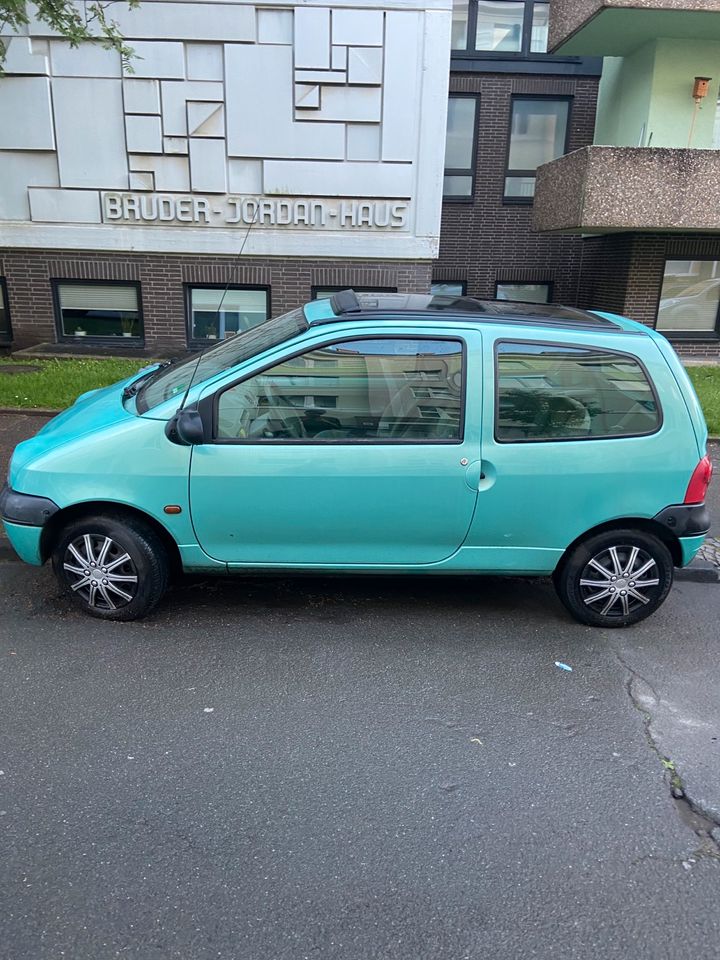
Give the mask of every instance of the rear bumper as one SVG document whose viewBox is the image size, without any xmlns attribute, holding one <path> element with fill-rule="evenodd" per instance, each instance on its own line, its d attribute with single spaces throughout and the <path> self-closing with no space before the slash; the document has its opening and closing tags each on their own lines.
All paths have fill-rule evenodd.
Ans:
<svg viewBox="0 0 720 960">
<path fill-rule="evenodd" d="M 679 538 L 703 536 L 710 530 L 710 511 L 706 504 L 685 504 L 668 506 L 654 517 L 654 520 L 660 523 Z"/>
<path fill-rule="evenodd" d="M 705 539 L 704 535 L 678 538 L 682 553 L 682 560 L 679 566 L 685 567 L 692 561 L 703 544 Z"/>
</svg>

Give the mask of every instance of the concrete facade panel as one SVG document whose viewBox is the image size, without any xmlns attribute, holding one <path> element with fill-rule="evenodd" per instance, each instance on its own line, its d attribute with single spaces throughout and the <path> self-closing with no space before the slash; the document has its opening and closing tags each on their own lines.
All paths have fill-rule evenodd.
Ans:
<svg viewBox="0 0 720 960">
<path fill-rule="evenodd" d="M 101 223 L 99 192 L 89 190 L 74 190 L 35 188 L 29 188 L 30 211 L 33 221 L 55 222 L 60 224 L 77 222 L 88 223 Z"/>
<path fill-rule="evenodd" d="M 186 43 L 187 78 L 191 80 L 222 81 L 224 76 L 223 45 L 216 43 Z"/>
<path fill-rule="evenodd" d="M 0 149 L 29 150 L 55 150 L 55 144 L 49 80 L 43 77 L 22 77 L 6 76 L 0 83 Z"/>
<path fill-rule="evenodd" d="M 332 35 L 332 43 L 336 45 L 383 46 L 383 14 L 381 10 L 365 10 L 337 8 L 333 12 Z"/>
<path fill-rule="evenodd" d="M 185 60 L 183 44 L 178 42 L 167 42 L 158 40 L 149 42 L 134 41 L 132 46 L 137 56 L 132 60 L 133 77 L 142 78 L 175 79 L 185 79 Z"/>
<path fill-rule="evenodd" d="M 417 151 L 418 114 L 404 108 L 405 103 L 417 101 L 420 82 L 419 72 L 421 59 L 423 55 L 421 24 L 419 16 L 413 12 L 393 12 L 387 14 L 384 74 L 384 105 L 386 117 L 392 117 L 392 122 L 383 123 L 381 159 L 388 161 L 403 161 L 411 159 Z"/>
<path fill-rule="evenodd" d="M 307 7 L 295 9 L 294 24 L 295 66 L 299 68 L 322 69 L 330 67 L 330 8 Z"/>
<path fill-rule="evenodd" d="M 126 113 L 137 114 L 159 115 L 161 111 L 160 104 L 160 81 L 152 79 L 124 79 L 123 84 L 123 92 L 124 108 Z"/>
<path fill-rule="evenodd" d="M 61 187 L 127 188 L 128 172 L 124 125 L 122 88 L 120 79 L 95 79 L 90 83 L 82 78 L 56 78 L 53 82 L 53 103 L 56 128 Z"/>
<path fill-rule="evenodd" d="M 114 50 L 106 50 L 98 44 L 86 44 L 81 47 L 72 48 L 68 42 L 52 40 L 49 45 L 53 76 L 117 78 L 121 76 L 121 61 L 119 53 Z"/>
<path fill-rule="evenodd" d="M 0 219 L 21 221 L 30 219 L 29 200 L 27 190 L 27 186 L 59 187 L 59 177 L 56 154 L 37 151 L 29 152 L 0 152 L 0 211 Z"/>
<path fill-rule="evenodd" d="M 214 193 L 226 193 L 227 187 L 226 154 L 224 141 L 216 139 L 201 139 L 191 138 L 189 142 L 189 152 L 191 183 L 192 191 Z"/>
</svg>

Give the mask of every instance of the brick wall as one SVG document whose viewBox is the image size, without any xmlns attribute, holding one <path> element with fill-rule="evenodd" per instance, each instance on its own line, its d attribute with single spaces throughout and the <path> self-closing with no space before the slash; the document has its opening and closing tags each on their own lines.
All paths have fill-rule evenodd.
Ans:
<svg viewBox="0 0 720 960">
<path fill-rule="evenodd" d="M 629 234 L 622 233 L 586 239 L 578 304 L 583 307 L 602 309 L 622 314 L 651 327 L 655 327 L 666 259 L 720 259 L 720 235 Z M 674 346 L 682 356 L 715 359 L 720 359 L 720 340 L 708 336 L 706 340 L 673 338 Z"/>
<path fill-rule="evenodd" d="M 450 92 L 479 94 L 479 116 L 475 190 L 473 203 L 444 203 L 440 255 L 433 273 L 435 280 L 466 281 L 469 296 L 494 297 L 496 281 L 553 282 L 553 300 L 573 305 L 577 302 L 583 244 L 581 238 L 544 235 L 532 230 L 532 205 L 504 205 L 502 201 L 507 157 L 512 95 L 572 96 L 568 149 L 572 151 L 593 141 L 598 79 L 585 77 L 519 76 L 504 74 L 472 74 L 452 73 L 450 80 Z"/>
<path fill-rule="evenodd" d="M 395 287 L 401 292 L 425 292 L 429 290 L 432 267 L 428 261 L 399 261 L 321 260 L 244 258 L 238 264 L 233 257 L 183 256 L 176 255 L 107 253 L 18 249 L 0 251 L 0 275 L 6 278 L 10 314 L 15 348 L 56 340 L 56 329 L 51 284 L 51 279 L 129 280 L 140 281 L 146 345 L 152 350 L 176 349 L 186 343 L 184 283 L 215 284 L 234 283 L 270 287 L 272 313 L 277 315 L 310 300 L 312 286 L 348 286 Z"/>
</svg>

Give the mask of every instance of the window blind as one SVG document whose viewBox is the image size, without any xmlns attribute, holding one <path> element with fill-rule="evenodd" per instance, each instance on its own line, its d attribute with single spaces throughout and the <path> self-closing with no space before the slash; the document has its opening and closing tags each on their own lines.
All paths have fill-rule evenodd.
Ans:
<svg viewBox="0 0 720 960">
<path fill-rule="evenodd" d="M 226 293 L 222 288 L 193 288 L 191 292 L 192 306 L 193 311 L 217 311 L 222 301 L 222 312 L 231 312 L 267 313 L 267 292 L 263 290 L 238 290 L 228 289 Z"/>
<path fill-rule="evenodd" d="M 90 284 L 59 284 L 58 290 L 61 309 L 94 310 L 125 312 L 138 312 L 138 301 L 137 288 L 133 286 Z"/>
</svg>

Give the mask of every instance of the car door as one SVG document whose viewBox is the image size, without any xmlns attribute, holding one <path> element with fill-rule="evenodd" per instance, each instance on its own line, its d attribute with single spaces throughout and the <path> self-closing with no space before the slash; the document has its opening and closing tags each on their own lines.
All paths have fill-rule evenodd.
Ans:
<svg viewBox="0 0 720 960">
<path fill-rule="evenodd" d="M 190 475 L 190 499 L 193 522 L 201 547 L 211 556 L 233 565 L 298 565 L 429 564 L 443 560 L 459 548 L 470 525 L 477 496 L 477 483 L 468 482 L 468 463 L 478 462 L 481 395 L 478 339 L 468 351 L 468 337 L 421 333 L 381 333 L 325 338 L 259 372 L 216 392 L 213 441 L 193 448 Z M 466 393 L 474 399 L 466 406 Z"/>
</svg>

